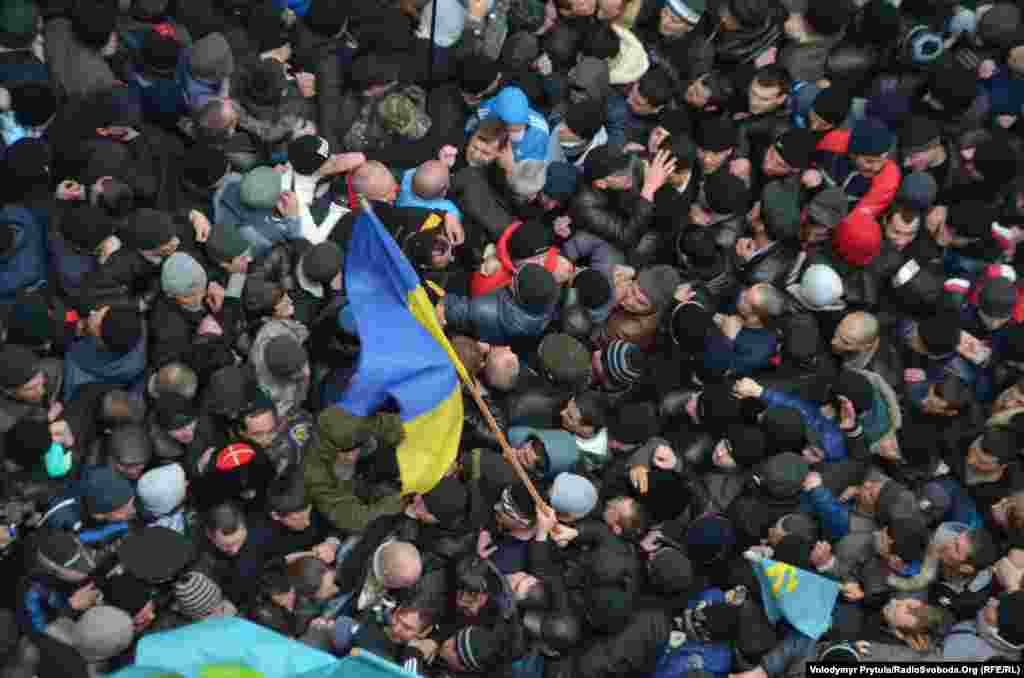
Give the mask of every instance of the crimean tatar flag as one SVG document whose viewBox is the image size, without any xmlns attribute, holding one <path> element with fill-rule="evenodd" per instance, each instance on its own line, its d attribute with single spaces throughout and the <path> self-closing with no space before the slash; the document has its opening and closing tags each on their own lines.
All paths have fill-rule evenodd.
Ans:
<svg viewBox="0 0 1024 678">
<path fill-rule="evenodd" d="M 833 609 L 838 598 L 839 584 L 832 580 L 785 563 L 765 558 L 751 562 L 760 584 L 763 604 L 769 620 L 774 623 L 780 618 L 785 618 L 796 630 L 817 641 L 830 627 Z"/>
<path fill-rule="evenodd" d="M 419 277 L 394 240 L 369 207 L 361 211 L 354 224 L 346 258 L 345 287 L 361 345 L 356 371 L 347 390 L 337 404 L 359 416 L 373 415 L 390 400 L 397 404 L 406 435 L 397 452 L 403 493 L 425 493 L 432 489 L 443 477 L 457 456 L 463 423 L 463 406 L 460 375 L 465 376 L 465 370 L 444 334 Z"/>
</svg>

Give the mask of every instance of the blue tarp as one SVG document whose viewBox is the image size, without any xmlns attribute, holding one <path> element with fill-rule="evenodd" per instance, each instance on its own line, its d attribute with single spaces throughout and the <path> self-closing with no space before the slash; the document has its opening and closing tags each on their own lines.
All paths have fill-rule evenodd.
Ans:
<svg viewBox="0 0 1024 678">
<path fill-rule="evenodd" d="M 266 678 L 297 678 L 310 673 L 309 678 L 318 678 L 314 671 L 334 668 L 340 662 L 337 658 L 248 621 L 237 618 L 213 618 L 170 631 L 146 636 L 139 642 L 136 654 L 136 665 L 114 674 L 112 678 L 150 678 L 154 672 L 146 667 L 180 672 L 187 678 L 198 678 L 200 669 L 205 665 L 217 663 L 236 663 L 249 666 L 264 673 Z"/>
<path fill-rule="evenodd" d="M 340 660 L 333 656 L 281 635 L 268 629 L 239 618 L 213 618 L 171 631 L 146 636 L 139 643 L 136 654 L 136 664 L 113 674 L 108 678 L 154 678 L 175 670 L 188 678 L 198 678 L 200 669 L 206 665 L 218 663 L 234 663 L 246 665 L 264 673 L 266 678 L 385 678 L 412 676 L 396 665 L 367 652 L 358 651 Z"/>
</svg>

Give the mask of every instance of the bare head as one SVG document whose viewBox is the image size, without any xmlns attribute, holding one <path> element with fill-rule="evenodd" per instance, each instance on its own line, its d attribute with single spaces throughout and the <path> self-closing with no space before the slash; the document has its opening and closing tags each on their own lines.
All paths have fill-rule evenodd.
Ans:
<svg viewBox="0 0 1024 678">
<path fill-rule="evenodd" d="M 415 194 L 425 199 L 438 199 L 443 198 L 449 187 L 449 167 L 444 163 L 437 160 L 432 160 L 424 163 L 416 170 L 412 180 L 412 188 Z"/>
<path fill-rule="evenodd" d="M 858 311 L 846 315 L 837 327 L 832 343 L 833 350 L 839 353 L 861 352 L 869 350 L 879 338 L 880 326 L 877 318 L 873 314 Z"/>
<path fill-rule="evenodd" d="M 419 551 L 412 543 L 396 541 L 384 545 L 380 550 L 375 559 L 374 565 L 376 574 L 386 589 L 399 589 L 411 587 L 417 583 L 422 572 L 422 563 Z"/>
<path fill-rule="evenodd" d="M 397 196 L 399 187 L 391 171 L 383 164 L 377 161 L 368 161 L 359 167 L 355 172 L 352 179 L 352 187 L 355 193 L 365 196 L 369 200 L 374 201 L 393 202 Z"/>
</svg>

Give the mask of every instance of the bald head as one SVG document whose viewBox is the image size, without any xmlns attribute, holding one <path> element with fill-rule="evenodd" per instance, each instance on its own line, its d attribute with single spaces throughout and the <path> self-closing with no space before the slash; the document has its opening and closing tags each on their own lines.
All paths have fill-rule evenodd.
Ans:
<svg viewBox="0 0 1024 678">
<path fill-rule="evenodd" d="M 423 163 L 416 171 L 412 180 L 412 189 L 420 197 L 426 199 L 438 199 L 444 197 L 449 185 L 449 169 L 446 164 L 438 160 L 433 160 Z"/>
<path fill-rule="evenodd" d="M 397 196 L 398 186 L 390 170 L 383 164 L 377 161 L 368 161 L 359 167 L 353 175 L 352 182 L 353 189 L 356 193 L 364 196 L 371 201 L 393 202 Z"/>
<path fill-rule="evenodd" d="M 390 589 L 401 589 L 410 587 L 418 583 L 422 570 L 422 562 L 418 549 L 412 543 L 396 541 L 384 545 L 374 559 L 374 566 L 376 574 L 385 588 Z"/>
<path fill-rule="evenodd" d="M 838 325 L 832 343 L 833 349 L 839 353 L 845 353 L 867 351 L 878 341 L 880 333 L 880 326 L 878 320 L 873 314 L 858 311 L 846 315 Z"/>
</svg>

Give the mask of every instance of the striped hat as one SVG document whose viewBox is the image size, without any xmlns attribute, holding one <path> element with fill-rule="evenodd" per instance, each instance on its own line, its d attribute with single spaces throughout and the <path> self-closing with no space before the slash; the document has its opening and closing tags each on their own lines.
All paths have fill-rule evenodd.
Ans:
<svg viewBox="0 0 1024 678">
<path fill-rule="evenodd" d="M 605 376 L 616 385 L 622 387 L 630 386 L 640 381 L 643 375 L 643 354 L 637 345 L 619 340 L 612 342 L 602 354 L 602 360 Z"/>
<path fill-rule="evenodd" d="M 180 612 L 186 616 L 196 619 L 207 617 L 216 611 L 223 601 L 223 594 L 218 584 L 201 572 L 195 571 L 189 571 L 174 586 L 175 594 Z"/>
<path fill-rule="evenodd" d="M 455 637 L 455 645 L 456 653 L 461 663 L 468 669 L 472 671 L 480 671 L 484 670 L 494 663 L 500 655 L 501 641 L 494 632 L 486 628 L 478 626 L 469 626 L 459 631 Z"/>
</svg>

